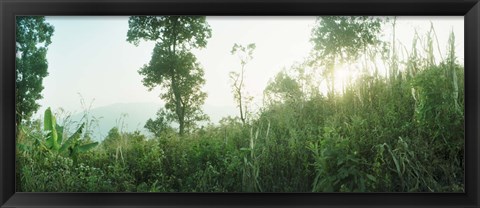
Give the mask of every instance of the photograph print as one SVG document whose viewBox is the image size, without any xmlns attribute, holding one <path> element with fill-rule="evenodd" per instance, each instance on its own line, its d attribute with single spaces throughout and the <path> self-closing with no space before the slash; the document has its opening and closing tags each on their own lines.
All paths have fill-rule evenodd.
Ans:
<svg viewBox="0 0 480 208">
<path fill-rule="evenodd" d="M 16 78 L 15 97 L 16 155 L 16 192 L 159 192 L 163 193 L 218 192 L 240 193 L 345 192 L 422 192 L 461 193 L 465 192 L 464 49 L 464 16 L 458 16 L 238 16 L 16 16 Z"/>
</svg>

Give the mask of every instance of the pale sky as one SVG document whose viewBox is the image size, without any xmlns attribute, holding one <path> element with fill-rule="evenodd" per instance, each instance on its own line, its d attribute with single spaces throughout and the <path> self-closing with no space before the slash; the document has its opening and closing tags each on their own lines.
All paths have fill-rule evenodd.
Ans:
<svg viewBox="0 0 480 208">
<path fill-rule="evenodd" d="M 152 102 L 163 103 L 158 96 L 160 92 L 159 88 L 150 92 L 141 83 L 142 78 L 137 72 L 140 67 L 149 62 L 154 42 L 143 42 L 137 47 L 125 41 L 128 28 L 128 17 L 66 17 L 56 16 L 45 19 L 56 28 L 47 55 L 49 76 L 44 79 L 43 99 L 38 101 L 42 106 L 38 112 L 43 112 L 48 105 L 54 109 L 61 107 L 70 112 L 81 112 L 80 93 L 88 104 L 93 100 L 92 108 L 119 103 Z M 221 17 L 206 17 L 212 29 L 212 36 L 206 48 L 194 52 L 205 71 L 206 84 L 203 89 L 208 93 L 206 104 L 214 106 L 235 106 L 231 89 L 228 73 L 233 70 L 237 71 L 241 68 L 238 58 L 230 54 L 232 46 L 236 43 L 244 44 L 255 43 L 256 48 L 253 54 L 253 59 L 246 67 L 246 91 L 255 97 L 255 104 L 260 105 L 265 86 L 282 68 L 288 68 L 295 62 L 301 62 L 311 50 L 310 35 L 315 22 L 315 17 Z M 397 17 L 397 39 L 410 48 L 415 28 L 422 35 L 430 28 L 430 20 L 434 25 L 443 56 L 445 56 L 448 37 L 451 30 L 455 32 L 457 49 L 456 53 L 463 64 L 463 46 L 464 28 L 463 17 Z M 392 31 L 387 28 L 384 32 L 388 35 Z"/>
</svg>

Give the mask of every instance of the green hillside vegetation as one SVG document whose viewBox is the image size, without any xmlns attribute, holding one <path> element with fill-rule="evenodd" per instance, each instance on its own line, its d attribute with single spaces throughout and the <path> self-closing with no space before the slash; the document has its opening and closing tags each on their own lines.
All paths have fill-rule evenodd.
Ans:
<svg viewBox="0 0 480 208">
<path fill-rule="evenodd" d="M 315 46 L 310 57 L 273 77 L 265 90 L 264 107 L 246 117 L 242 106 L 239 110 L 243 116 L 223 118 L 219 123 L 200 128 L 194 124 L 205 119 L 199 107 L 207 93 L 188 90 L 198 88 L 204 82 L 202 70 L 187 46 L 180 47 L 179 57 L 174 59 L 180 68 L 162 71 L 160 75 L 153 73 L 157 64 L 171 66 L 166 63 L 152 61 L 138 72 L 145 74 L 144 84 L 150 87 L 161 84 L 165 91 L 166 107 L 156 120 L 151 120 L 149 128 L 155 136 L 148 137 L 139 132 L 124 132 L 118 127 L 112 128 L 102 142 L 96 143 L 82 131 L 83 125 L 77 127 L 75 132 L 56 131 L 63 125 L 58 123 L 56 128 L 45 128 L 48 120 L 55 120 L 55 116 L 45 116 L 45 121 L 27 120 L 20 125 L 17 137 L 17 191 L 24 192 L 464 192 L 464 69 L 455 56 L 454 33 L 450 35 L 448 48 L 441 58 L 435 57 L 437 45 L 434 27 L 426 35 L 417 35 L 411 46 L 401 48 L 396 41 L 382 41 L 377 38 L 382 28 L 395 26 L 395 19 L 386 21 L 372 18 L 335 17 L 318 20 L 317 26 L 312 33 L 312 42 Z M 335 65 L 352 65 L 359 62 L 361 74 L 339 89 L 335 89 Z M 182 37 L 193 46 L 205 47 L 210 31 L 203 20 L 187 19 L 184 23 L 206 32 L 195 40 L 190 33 Z M 129 40 L 138 43 L 144 33 L 139 29 L 147 20 L 132 18 L 129 26 L 134 26 Z M 167 47 L 157 43 L 155 53 L 170 54 L 152 58 L 176 56 Z M 181 64 L 177 60 L 185 60 L 195 66 L 191 73 Z M 190 107 L 177 102 L 179 98 L 193 99 Z M 64 141 L 52 140 L 54 130 Z M 321 92 L 321 82 L 328 85 L 327 92 Z M 181 129 L 173 128 L 167 124 L 181 123 Z M 315 80 L 313 74 L 320 74 L 324 81 Z M 234 100 L 242 104 L 240 91 Z M 177 89 L 174 84 L 175 78 L 182 81 Z M 382 73 L 382 63 L 386 68 L 386 74 Z M 232 83 L 238 90 L 242 85 Z"/>
</svg>

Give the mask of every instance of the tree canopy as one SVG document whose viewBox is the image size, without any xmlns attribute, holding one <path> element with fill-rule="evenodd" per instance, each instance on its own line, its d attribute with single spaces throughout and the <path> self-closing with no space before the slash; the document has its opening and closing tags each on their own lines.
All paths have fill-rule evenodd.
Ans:
<svg viewBox="0 0 480 208">
<path fill-rule="evenodd" d="M 53 26 L 45 22 L 45 17 L 37 16 L 18 16 L 16 19 L 16 125 L 18 126 L 22 121 L 30 118 L 34 112 L 38 111 L 39 105 L 36 101 L 42 98 L 41 92 L 44 88 L 42 85 L 44 76 L 45 78 L 48 74 L 48 63 L 46 58 L 47 48 L 51 43 L 51 38 L 53 34 L 54 30 Z"/>
<path fill-rule="evenodd" d="M 206 17 L 196 16 L 133 16 L 129 18 L 129 29 L 127 33 L 127 41 L 138 46 L 141 41 L 155 41 L 155 45 L 150 62 L 139 70 L 139 74 L 144 75 L 143 84 L 150 90 L 158 86 L 162 87 L 163 91 L 160 95 L 160 98 L 166 101 L 165 107 L 168 112 L 166 117 L 170 120 L 178 122 L 179 126 L 179 134 L 183 135 L 185 131 L 187 131 L 195 126 L 195 122 L 208 119 L 208 117 L 202 112 L 201 107 L 206 98 L 207 94 L 201 91 L 201 87 L 205 82 L 203 69 L 198 62 L 195 56 L 190 50 L 194 48 L 204 48 L 207 43 L 207 39 L 211 37 L 211 31 L 210 27 L 206 21 Z"/>
<path fill-rule="evenodd" d="M 329 90 L 332 94 L 334 91 L 334 76 L 335 64 L 349 62 L 357 60 L 360 55 L 366 51 L 367 47 L 380 43 L 379 34 L 381 30 L 381 24 L 383 20 L 377 17 L 357 16 L 325 16 L 323 17 L 318 17 L 316 25 L 312 31 L 311 41 L 314 47 L 313 54 L 313 62 L 318 65 L 325 67 L 325 69 L 323 73 L 325 77 L 328 77 L 327 81 L 330 81 Z"/>
</svg>

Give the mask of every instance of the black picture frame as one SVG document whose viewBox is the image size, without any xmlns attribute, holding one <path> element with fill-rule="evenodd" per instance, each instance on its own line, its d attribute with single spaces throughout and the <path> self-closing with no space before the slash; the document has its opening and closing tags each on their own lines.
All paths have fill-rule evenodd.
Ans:
<svg viewBox="0 0 480 208">
<path fill-rule="evenodd" d="M 479 168 L 480 148 L 478 140 L 480 129 L 479 119 L 480 67 L 480 0 L 271 0 L 101 0 L 0 0 L 0 113 L 0 207 L 121 207 L 479 207 Z M 15 15 L 188 15 L 366 15 L 433 15 L 438 16 L 460 15 L 465 17 L 465 130 L 465 193 L 261 193 L 257 194 L 247 193 L 15 193 L 15 130 L 14 126 L 15 92 Z"/>
</svg>

